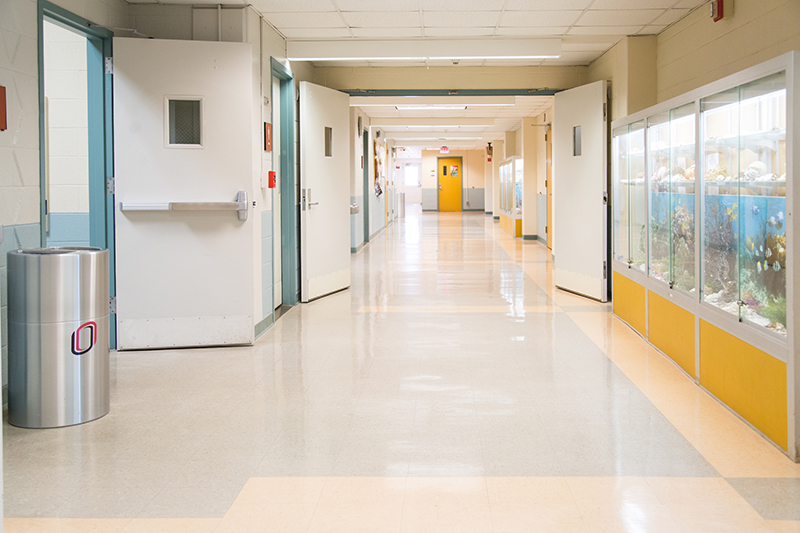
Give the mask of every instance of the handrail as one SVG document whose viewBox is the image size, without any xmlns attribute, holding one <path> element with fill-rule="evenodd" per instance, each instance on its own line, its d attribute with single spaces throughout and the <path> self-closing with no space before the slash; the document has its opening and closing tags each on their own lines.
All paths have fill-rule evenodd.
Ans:
<svg viewBox="0 0 800 533">
<path fill-rule="evenodd" d="M 248 212 L 247 199 L 247 195 L 246 191 L 238 191 L 236 201 L 228 202 L 177 202 L 143 203 L 120 202 L 119 207 L 122 212 L 136 211 L 237 211 L 239 220 L 247 220 Z"/>
</svg>

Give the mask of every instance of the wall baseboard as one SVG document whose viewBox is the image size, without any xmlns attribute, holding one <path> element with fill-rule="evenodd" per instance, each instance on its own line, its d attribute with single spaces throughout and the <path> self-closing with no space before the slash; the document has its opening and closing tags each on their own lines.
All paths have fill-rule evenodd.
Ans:
<svg viewBox="0 0 800 533">
<path fill-rule="evenodd" d="M 523 235 L 523 240 L 536 240 L 538 239 L 538 235 Z"/>
<path fill-rule="evenodd" d="M 270 328 L 274 323 L 274 312 L 265 318 L 255 326 L 255 338 L 258 338 Z"/>
<path fill-rule="evenodd" d="M 500 217 L 498 216 L 493 216 L 494 221 L 495 220 L 498 220 L 498 222 Z"/>
<path fill-rule="evenodd" d="M 488 216 L 492 216 L 493 212 L 492 214 L 492 211 L 487 211 L 484 213 Z"/>
<path fill-rule="evenodd" d="M 360 251 L 365 247 L 367 243 L 365 242 L 363 242 L 356 247 L 351 247 L 351 253 L 354 254 L 358 253 Z"/>
<path fill-rule="evenodd" d="M 542 237 L 537 235 L 537 240 L 544 245 L 547 246 L 547 241 L 546 237 Z"/>
</svg>

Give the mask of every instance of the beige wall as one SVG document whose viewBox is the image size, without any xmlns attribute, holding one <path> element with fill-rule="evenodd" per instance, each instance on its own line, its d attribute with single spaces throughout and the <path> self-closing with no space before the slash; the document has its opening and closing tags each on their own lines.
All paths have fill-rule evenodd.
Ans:
<svg viewBox="0 0 800 533">
<path fill-rule="evenodd" d="M 505 159 L 505 145 L 504 141 L 498 140 L 493 143 L 494 150 L 492 175 L 493 189 L 493 217 L 499 217 L 500 213 L 500 200 L 499 167 L 500 163 Z"/>
<path fill-rule="evenodd" d="M 586 81 L 587 83 L 601 80 L 611 81 L 610 120 L 615 120 L 656 104 L 656 36 L 636 36 L 623 39 L 589 66 Z"/>
<path fill-rule="evenodd" d="M 790 51 L 800 49 L 800 0 L 735 0 L 733 16 L 716 23 L 709 18 L 707 7 L 703 6 L 657 36 L 657 100 L 660 102 Z"/>
</svg>

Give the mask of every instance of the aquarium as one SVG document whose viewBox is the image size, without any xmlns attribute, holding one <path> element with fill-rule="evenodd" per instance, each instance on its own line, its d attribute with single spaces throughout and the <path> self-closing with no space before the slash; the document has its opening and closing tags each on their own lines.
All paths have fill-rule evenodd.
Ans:
<svg viewBox="0 0 800 533">
<path fill-rule="evenodd" d="M 786 335 L 786 74 L 782 72 L 701 100 L 703 146 L 702 150 L 706 217 L 703 232 L 702 292 L 704 301 L 739 317 L 742 321 L 767 328 L 781 335 Z"/>
<path fill-rule="evenodd" d="M 630 263 L 633 268 L 642 272 L 646 271 L 647 234 L 645 168 L 645 124 L 643 120 L 630 124 L 629 141 L 629 218 Z"/>
<path fill-rule="evenodd" d="M 670 260 L 671 247 L 670 214 L 670 137 L 669 112 L 665 112 L 647 118 L 648 165 L 647 172 L 649 176 L 648 201 L 649 221 L 649 275 L 653 278 L 667 283 L 671 283 Z"/>
<path fill-rule="evenodd" d="M 670 173 L 671 251 L 671 279 L 673 287 L 689 292 L 695 292 L 695 159 L 696 155 L 695 134 L 696 123 L 695 118 L 695 104 L 692 103 L 670 110 Z"/>
</svg>

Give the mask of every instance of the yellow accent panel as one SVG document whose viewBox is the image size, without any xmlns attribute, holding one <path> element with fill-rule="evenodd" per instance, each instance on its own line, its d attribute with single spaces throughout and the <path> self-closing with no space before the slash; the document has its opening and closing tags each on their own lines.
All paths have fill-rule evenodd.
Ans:
<svg viewBox="0 0 800 533">
<path fill-rule="evenodd" d="M 514 237 L 522 237 L 522 220 L 509 217 L 501 213 L 500 216 L 500 225 L 501 229 L 510 235 Z"/>
<path fill-rule="evenodd" d="M 626 277 L 614 271 L 613 278 L 613 292 L 612 297 L 614 313 L 629 324 L 642 335 L 646 336 L 646 313 L 645 290 L 642 286 L 630 280 Z"/>
<path fill-rule="evenodd" d="M 651 291 L 648 291 L 648 327 L 649 341 L 657 348 L 673 360 L 691 376 L 696 378 L 695 367 L 695 318 L 693 314 Z"/>
<path fill-rule="evenodd" d="M 784 450 L 788 449 L 787 424 L 787 369 L 786 364 L 705 321 L 700 320 L 700 382 L 704 387 L 770 438 Z"/>
</svg>

